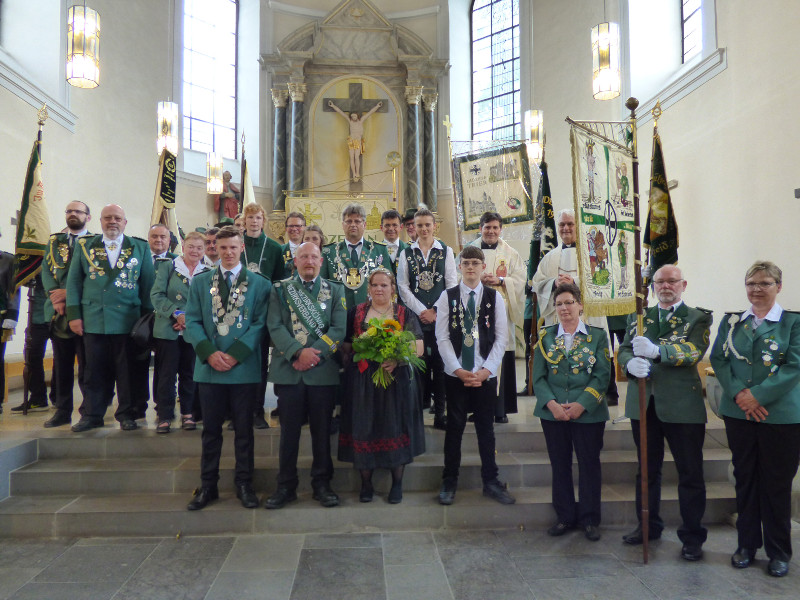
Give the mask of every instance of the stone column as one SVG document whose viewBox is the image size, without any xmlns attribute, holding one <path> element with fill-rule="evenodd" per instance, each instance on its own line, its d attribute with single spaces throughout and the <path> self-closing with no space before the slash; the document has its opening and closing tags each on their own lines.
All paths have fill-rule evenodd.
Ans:
<svg viewBox="0 0 800 600">
<path fill-rule="evenodd" d="M 291 116 L 288 146 L 288 162 L 287 189 L 291 191 L 303 189 L 305 185 L 305 131 L 304 102 L 308 87 L 303 83 L 288 83 L 288 91 L 291 98 Z"/>
<path fill-rule="evenodd" d="M 272 175 L 273 211 L 285 211 L 285 199 L 284 190 L 287 189 L 286 181 L 286 106 L 289 94 L 288 90 L 272 89 L 271 91 L 274 108 L 273 131 L 273 156 Z"/>
<path fill-rule="evenodd" d="M 422 160 L 422 133 L 420 119 L 420 106 L 423 86 L 405 86 L 405 97 L 407 104 L 407 115 L 405 165 L 405 204 L 406 208 L 416 208 L 423 200 L 423 178 L 424 170 Z"/>
<path fill-rule="evenodd" d="M 437 212 L 437 196 L 438 182 L 437 178 L 436 129 L 435 109 L 438 99 L 438 93 L 431 92 L 422 95 L 424 111 L 424 149 L 423 154 L 424 176 L 424 201 L 432 212 Z"/>
</svg>

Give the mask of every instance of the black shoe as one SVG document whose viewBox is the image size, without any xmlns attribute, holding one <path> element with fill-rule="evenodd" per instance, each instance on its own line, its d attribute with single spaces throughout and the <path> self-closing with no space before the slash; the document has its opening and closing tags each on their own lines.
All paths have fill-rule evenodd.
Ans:
<svg viewBox="0 0 800 600">
<path fill-rule="evenodd" d="M 743 548 L 739 547 L 731 557 L 731 562 L 732 566 L 739 569 L 743 569 L 749 567 L 755 558 L 756 550 L 754 549 Z"/>
<path fill-rule="evenodd" d="M 788 561 L 781 560 L 773 558 L 769 561 L 767 569 L 767 573 L 771 576 L 776 577 L 783 577 L 788 574 L 789 566 Z"/>
<path fill-rule="evenodd" d="M 192 499 L 187 506 L 187 510 L 193 511 L 200 510 L 206 507 L 207 504 L 212 501 L 218 499 L 219 496 L 217 487 L 210 488 L 203 487 L 195 489 L 193 498 Z"/>
<path fill-rule="evenodd" d="M 372 483 L 363 483 L 359 495 L 359 501 L 363 503 L 367 503 L 373 500 L 374 493 L 374 489 Z"/>
<path fill-rule="evenodd" d="M 433 428 L 439 430 L 446 431 L 446 418 L 444 417 L 435 417 L 434 420 L 433 424 Z"/>
<path fill-rule="evenodd" d="M 640 524 L 635 530 L 628 534 L 623 535 L 623 543 L 630 545 L 641 545 L 643 542 L 643 537 Z M 661 531 L 655 531 L 651 529 L 648 533 L 648 540 L 658 540 L 661 536 Z"/>
<path fill-rule="evenodd" d="M 274 494 L 265 500 L 264 505 L 264 509 L 280 509 L 290 502 L 297 500 L 297 496 L 296 491 L 283 487 L 279 487 Z"/>
<path fill-rule="evenodd" d="M 240 500 L 243 507 L 250 509 L 257 508 L 259 505 L 259 500 L 250 484 L 245 484 L 237 486 L 236 496 Z"/>
<path fill-rule="evenodd" d="M 590 541 L 598 541 L 601 537 L 600 532 L 597 526 L 593 525 L 584 525 L 584 531 L 585 537 Z"/>
<path fill-rule="evenodd" d="M 505 424 L 509 423 L 509 420 L 507 416 L 504 416 L 500 417 L 495 417 L 495 423 L 498 424 Z"/>
<path fill-rule="evenodd" d="M 563 536 L 567 532 L 574 529 L 575 525 L 563 522 L 558 522 L 547 530 L 547 535 L 554 537 L 558 537 Z"/>
<path fill-rule="evenodd" d="M 256 429 L 268 429 L 270 426 L 265 419 L 265 417 L 262 413 L 254 416 L 253 423 L 253 427 Z"/>
<path fill-rule="evenodd" d="M 322 486 L 314 491 L 312 498 L 320 503 L 325 508 L 335 507 L 339 505 L 339 496 L 328 486 Z"/>
<path fill-rule="evenodd" d="M 483 495 L 493 499 L 502 504 L 510 505 L 516 502 L 515 498 L 509 494 L 505 484 L 496 479 L 486 483 L 484 483 L 483 489 Z"/>
<path fill-rule="evenodd" d="M 44 428 L 51 428 L 58 427 L 64 425 L 69 425 L 71 422 L 71 416 L 65 412 L 60 411 L 56 411 L 54 415 L 44 423 Z"/>
<path fill-rule="evenodd" d="M 136 430 L 138 426 L 135 420 L 129 419 L 125 419 L 121 421 L 120 426 L 121 430 L 125 431 L 129 431 Z"/>
<path fill-rule="evenodd" d="M 447 480 L 443 480 L 438 497 L 439 503 L 442 505 L 453 505 L 457 487 L 457 481 Z"/>
<path fill-rule="evenodd" d="M 390 504 L 399 504 L 402 500 L 403 495 L 402 490 L 402 480 L 393 483 L 387 498 Z"/>
<path fill-rule="evenodd" d="M 71 429 L 74 432 L 84 432 L 96 428 L 100 428 L 104 425 L 102 420 L 97 420 L 90 417 L 82 417 L 79 422 L 72 426 Z"/>
<path fill-rule="evenodd" d="M 46 403 L 40 404 L 29 403 L 27 410 L 29 412 L 40 412 L 48 410 L 48 404 Z M 10 412 L 13 414 L 23 414 L 23 404 L 10 408 Z"/>
<path fill-rule="evenodd" d="M 270 416 L 273 418 L 275 418 L 279 417 L 279 410 L 277 407 L 270 412 Z"/>
<path fill-rule="evenodd" d="M 685 560 L 692 562 L 700 560 L 702 558 L 703 554 L 702 546 L 700 544 L 692 543 L 685 543 L 682 548 L 681 553 L 681 557 Z"/>
</svg>

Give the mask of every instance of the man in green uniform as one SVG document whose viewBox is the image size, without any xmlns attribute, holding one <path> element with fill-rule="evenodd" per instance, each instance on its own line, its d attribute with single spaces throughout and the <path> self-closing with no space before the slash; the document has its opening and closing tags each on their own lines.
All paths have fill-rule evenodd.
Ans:
<svg viewBox="0 0 800 600">
<path fill-rule="evenodd" d="M 339 383 L 339 363 L 332 358 L 346 333 L 346 313 L 343 287 L 338 283 L 326 280 L 320 276 L 322 258 L 316 243 L 302 243 L 295 256 L 296 276 L 274 284 L 266 324 L 275 343 L 275 353 L 269 373 L 269 381 L 274 384 L 281 421 L 278 485 L 276 492 L 265 501 L 265 509 L 279 509 L 297 498 L 298 475 L 297 464 L 301 428 L 307 416 L 311 435 L 313 461 L 311 468 L 313 498 L 325 507 L 336 507 L 340 500 L 330 486 L 333 470 L 330 442 L 330 418 L 333 407 L 334 392 Z"/>
<path fill-rule="evenodd" d="M 320 274 L 323 278 L 341 282 L 345 288 L 347 308 L 352 308 L 367 300 L 367 280 L 370 273 L 378 267 L 391 268 L 391 259 L 384 244 L 364 239 L 366 224 L 366 212 L 361 204 L 351 203 L 346 206 L 342 213 L 342 224 L 345 237 L 345 241 L 325 245 L 322 254 L 323 262 Z"/>
<path fill-rule="evenodd" d="M 149 294 L 154 278 L 154 270 L 147 241 L 124 235 L 127 220 L 123 208 L 112 204 L 104 207 L 100 215 L 102 235 L 79 238 L 67 280 L 66 313 L 71 331 L 76 335 L 83 336 L 88 370 L 85 386 L 88 403 L 88 409 L 79 422 L 72 427 L 73 431 L 80 432 L 102 426 L 107 407 L 111 403 L 116 385 L 118 404 L 115 416 L 124 431 L 137 429 L 132 398 L 129 363 L 133 350 L 129 334 L 138 317 L 153 310 Z"/>
<path fill-rule="evenodd" d="M 288 214 L 285 220 L 285 228 L 288 242 L 281 247 L 285 270 L 287 275 L 293 274 L 294 268 L 293 260 L 298 246 L 302 243 L 306 225 L 306 220 L 303 214 L 294 210 Z"/>
<path fill-rule="evenodd" d="M 381 217 L 381 230 L 384 236 L 384 243 L 388 253 L 392 261 L 392 268 L 396 274 L 397 269 L 397 263 L 401 252 L 408 247 L 408 244 L 401 240 L 399 236 L 402 228 L 402 217 L 397 210 L 391 209 L 384 212 Z"/>
<path fill-rule="evenodd" d="M 245 508 L 257 508 L 258 500 L 252 487 L 254 464 L 254 445 L 252 400 L 261 382 L 262 348 L 261 343 L 265 330 L 270 282 L 242 265 L 239 260 L 242 249 L 242 238 L 237 228 L 227 225 L 218 232 L 216 240 L 221 259 L 220 266 L 198 275 L 192 280 L 185 317 L 187 341 L 193 345 L 196 353 L 194 380 L 197 384 L 203 416 L 201 483 L 187 509 L 199 510 L 218 497 L 219 464 L 223 441 L 222 426 L 229 408 L 235 433 L 235 482 L 237 496 Z"/>
</svg>

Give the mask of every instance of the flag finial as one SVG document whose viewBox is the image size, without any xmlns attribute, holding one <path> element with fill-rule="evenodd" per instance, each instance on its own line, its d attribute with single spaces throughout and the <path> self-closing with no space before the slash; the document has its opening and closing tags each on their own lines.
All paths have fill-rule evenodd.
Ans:
<svg viewBox="0 0 800 600">
<path fill-rule="evenodd" d="M 657 122 L 660 117 L 662 113 L 662 109 L 661 107 L 660 100 L 659 100 L 651 111 L 654 121 L 654 127 L 657 127 Z"/>
</svg>

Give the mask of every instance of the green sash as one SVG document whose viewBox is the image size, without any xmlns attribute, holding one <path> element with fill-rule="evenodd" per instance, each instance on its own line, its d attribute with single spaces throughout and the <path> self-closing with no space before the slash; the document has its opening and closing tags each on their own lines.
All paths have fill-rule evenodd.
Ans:
<svg viewBox="0 0 800 600">
<path fill-rule="evenodd" d="M 286 297 L 293 319 L 293 326 L 295 319 L 302 323 L 303 328 L 293 327 L 294 338 L 305 346 L 307 342 L 307 332 L 312 332 L 329 346 L 334 352 L 337 344 L 325 334 L 329 326 L 325 311 L 326 303 L 332 300 L 330 285 L 326 280 L 320 279 L 320 288 L 315 302 L 299 281 L 295 279 L 282 282 L 286 290 Z"/>
</svg>

